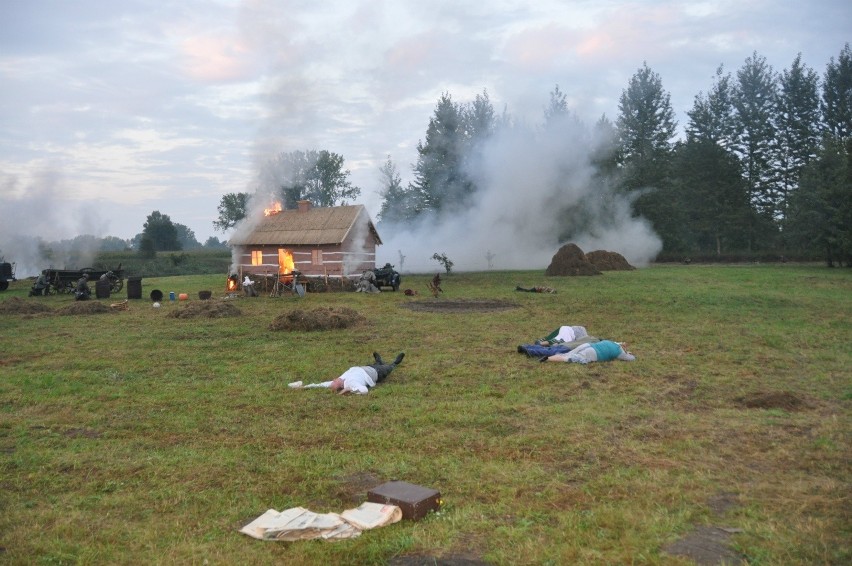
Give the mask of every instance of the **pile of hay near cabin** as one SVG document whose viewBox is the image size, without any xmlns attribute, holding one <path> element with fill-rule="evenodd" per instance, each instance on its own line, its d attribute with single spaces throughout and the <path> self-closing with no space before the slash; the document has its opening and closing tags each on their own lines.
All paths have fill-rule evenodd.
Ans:
<svg viewBox="0 0 852 566">
<path fill-rule="evenodd" d="M 283 313 L 275 318 L 269 326 L 270 331 L 315 331 L 347 328 L 366 321 L 365 317 L 353 309 L 346 307 L 326 307 L 309 310 L 296 309 Z"/>
<path fill-rule="evenodd" d="M 28 315 L 52 312 L 52 308 L 35 300 L 28 300 L 18 297 L 13 297 L 0 302 L 0 314 L 15 314 Z"/>
<path fill-rule="evenodd" d="M 627 262 L 627 261 L 620 253 L 602 250 L 596 250 L 586 254 L 586 259 L 601 271 L 611 271 L 634 270 L 635 268 Z"/>
<path fill-rule="evenodd" d="M 174 318 L 218 318 L 237 317 L 242 315 L 242 311 L 231 302 L 219 301 L 208 301 L 191 302 L 179 308 L 168 313 L 167 317 Z"/>
<path fill-rule="evenodd" d="M 61 315 L 88 315 L 108 313 L 113 311 L 106 305 L 96 301 L 75 301 L 75 302 L 61 308 L 56 311 L 56 314 Z"/>
<path fill-rule="evenodd" d="M 553 257 L 551 262 L 546 271 L 546 276 L 581 276 L 600 275 L 601 271 L 592 263 L 588 259 L 583 251 L 576 244 L 570 243 L 562 246 Z"/>
</svg>

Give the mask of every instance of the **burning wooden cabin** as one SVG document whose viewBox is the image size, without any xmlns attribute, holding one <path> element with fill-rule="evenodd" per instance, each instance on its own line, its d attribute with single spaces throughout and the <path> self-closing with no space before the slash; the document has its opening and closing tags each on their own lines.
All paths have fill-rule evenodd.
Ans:
<svg viewBox="0 0 852 566">
<path fill-rule="evenodd" d="M 239 274 L 240 280 L 247 274 L 259 277 L 273 277 L 284 278 L 296 271 L 305 277 L 344 278 L 357 278 L 365 271 L 375 269 L 375 246 L 383 244 L 368 213 L 363 205 L 349 205 L 330 207 L 312 207 L 310 201 L 299 201 L 297 210 L 281 210 L 280 205 L 266 210 L 263 218 L 258 220 L 252 228 L 236 234 L 229 240 L 234 260 L 232 271 Z"/>
</svg>

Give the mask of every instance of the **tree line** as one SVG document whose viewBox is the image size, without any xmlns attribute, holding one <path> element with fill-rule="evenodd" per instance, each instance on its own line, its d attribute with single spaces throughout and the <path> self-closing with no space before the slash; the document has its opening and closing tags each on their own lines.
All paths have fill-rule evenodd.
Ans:
<svg viewBox="0 0 852 566">
<path fill-rule="evenodd" d="M 852 52 L 847 43 L 836 58 L 832 57 L 821 76 L 796 57 L 789 67 L 778 73 L 755 51 L 734 74 L 719 66 L 709 89 L 696 95 L 684 126 L 685 137 L 677 139 L 678 123 L 662 78 L 645 63 L 636 71 L 619 97 L 618 115 L 614 123 L 605 115 L 589 128 L 569 109 L 566 95 L 556 85 L 534 136 L 579 135 L 595 140 L 589 159 L 595 170 L 589 188 L 603 199 L 620 196 L 630 199 L 632 215 L 647 219 L 663 242 L 662 257 L 701 256 L 706 257 L 759 256 L 823 258 L 830 265 L 852 263 Z M 506 110 L 497 114 L 485 90 L 469 103 L 456 103 L 448 92 L 441 94 L 422 140 L 418 143 L 413 180 L 405 184 L 390 156 L 380 169 L 382 205 L 378 216 L 381 223 L 412 224 L 427 215 L 448 215 L 475 201 L 483 192 L 482 181 L 470 171 L 484 145 L 499 135 L 530 135 L 529 126 L 514 119 Z M 303 198 L 321 207 L 343 204 L 361 193 L 349 182 L 342 156 L 324 150 L 281 153 L 267 164 L 257 192 L 282 201 L 286 208 L 292 208 Z M 250 194 L 234 193 L 223 196 L 214 228 L 225 231 L 245 216 Z M 583 215 L 567 206 L 558 237 L 565 242 L 584 228 Z"/>
</svg>

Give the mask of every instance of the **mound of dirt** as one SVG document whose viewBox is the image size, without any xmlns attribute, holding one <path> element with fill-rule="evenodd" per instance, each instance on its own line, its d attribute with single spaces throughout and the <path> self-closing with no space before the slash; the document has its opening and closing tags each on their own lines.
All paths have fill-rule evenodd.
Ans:
<svg viewBox="0 0 852 566">
<path fill-rule="evenodd" d="M 62 315 L 87 315 L 107 313 L 111 312 L 111 309 L 105 304 L 95 301 L 77 301 L 57 310 L 55 314 Z"/>
<path fill-rule="evenodd" d="M 169 312 L 167 316 L 171 318 L 221 318 L 242 316 L 242 313 L 232 302 L 208 301 L 190 302 L 185 306 L 176 310 Z"/>
<path fill-rule="evenodd" d="M 562 246 L 553 257 L 552 260 L 545 273 L 548 276 L 573 276 L 600 275 L 601 271 L 592 263 L 587 258 L 583 251 L 576 244 L 570 243 Z"/>
<path fill-rule="evenodd" d="M 766 409 L 780 409 L 790 411 L 795 411 L 804 409 L 808 407 L 808 403 L 803 399 L 790 392 L 757 392 L 737 399 L 737 402 L 747 408 Z"/>
<path fill-rule="evenodd" d="M 631 266 L 623 256 L 619 253 L 602 250 L 598 250 L 587 253 L 585 258 L 601 271 L 612 271 L 633 270 L 636 268 Z"/>
<path fill-rule="evenodd" d="M 518 304 L 510 301 L 498 300 L 430 300 L 405 303 L 402 306 L 414 311 L 431 312 L 489 312 L 506 310 L 517 308 Z"/>
<path fill-rule="evenodd" d="M 310 310 L 295 309 L 277 316 L 269 326 L 270 331 L 314 331 L 347 328 L 366 320 L 362 315 L 353 309 L 346 307 L 327 307 Z"/>
<path fill-rule="evenodd" d="M 53 311 L 50 307 L 41 303 L 36 300 L 28 300 L 18 297 L 13 297 L 7 300 L 0 301 L 0 314 L 22 314 L 26 315 L 43 313 Z"/>
</svg>

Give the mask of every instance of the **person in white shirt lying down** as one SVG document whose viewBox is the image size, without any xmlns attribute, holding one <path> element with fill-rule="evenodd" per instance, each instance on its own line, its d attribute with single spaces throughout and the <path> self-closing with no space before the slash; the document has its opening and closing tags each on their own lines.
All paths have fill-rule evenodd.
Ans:
<svg viewBox="0 0 852 566">
<path fill-rule="evenodd" d="M 342 394 L 352 393 L 359 394 L 367 394 L 371 388 L 385 380 L 389 375 L 402 361 L 405 354 L 400 352 L 392 363 L 386 364 L 378 353 L 374 351 L 373 355 L 375 363 L 367 366 L 355 366 L 351 367 L 338 377 L 330 381 L 305 385 L 300 382 L 291 383 L 289 387 L 298 388 L 310 388 L 323 387 Z"/>
</svg>

